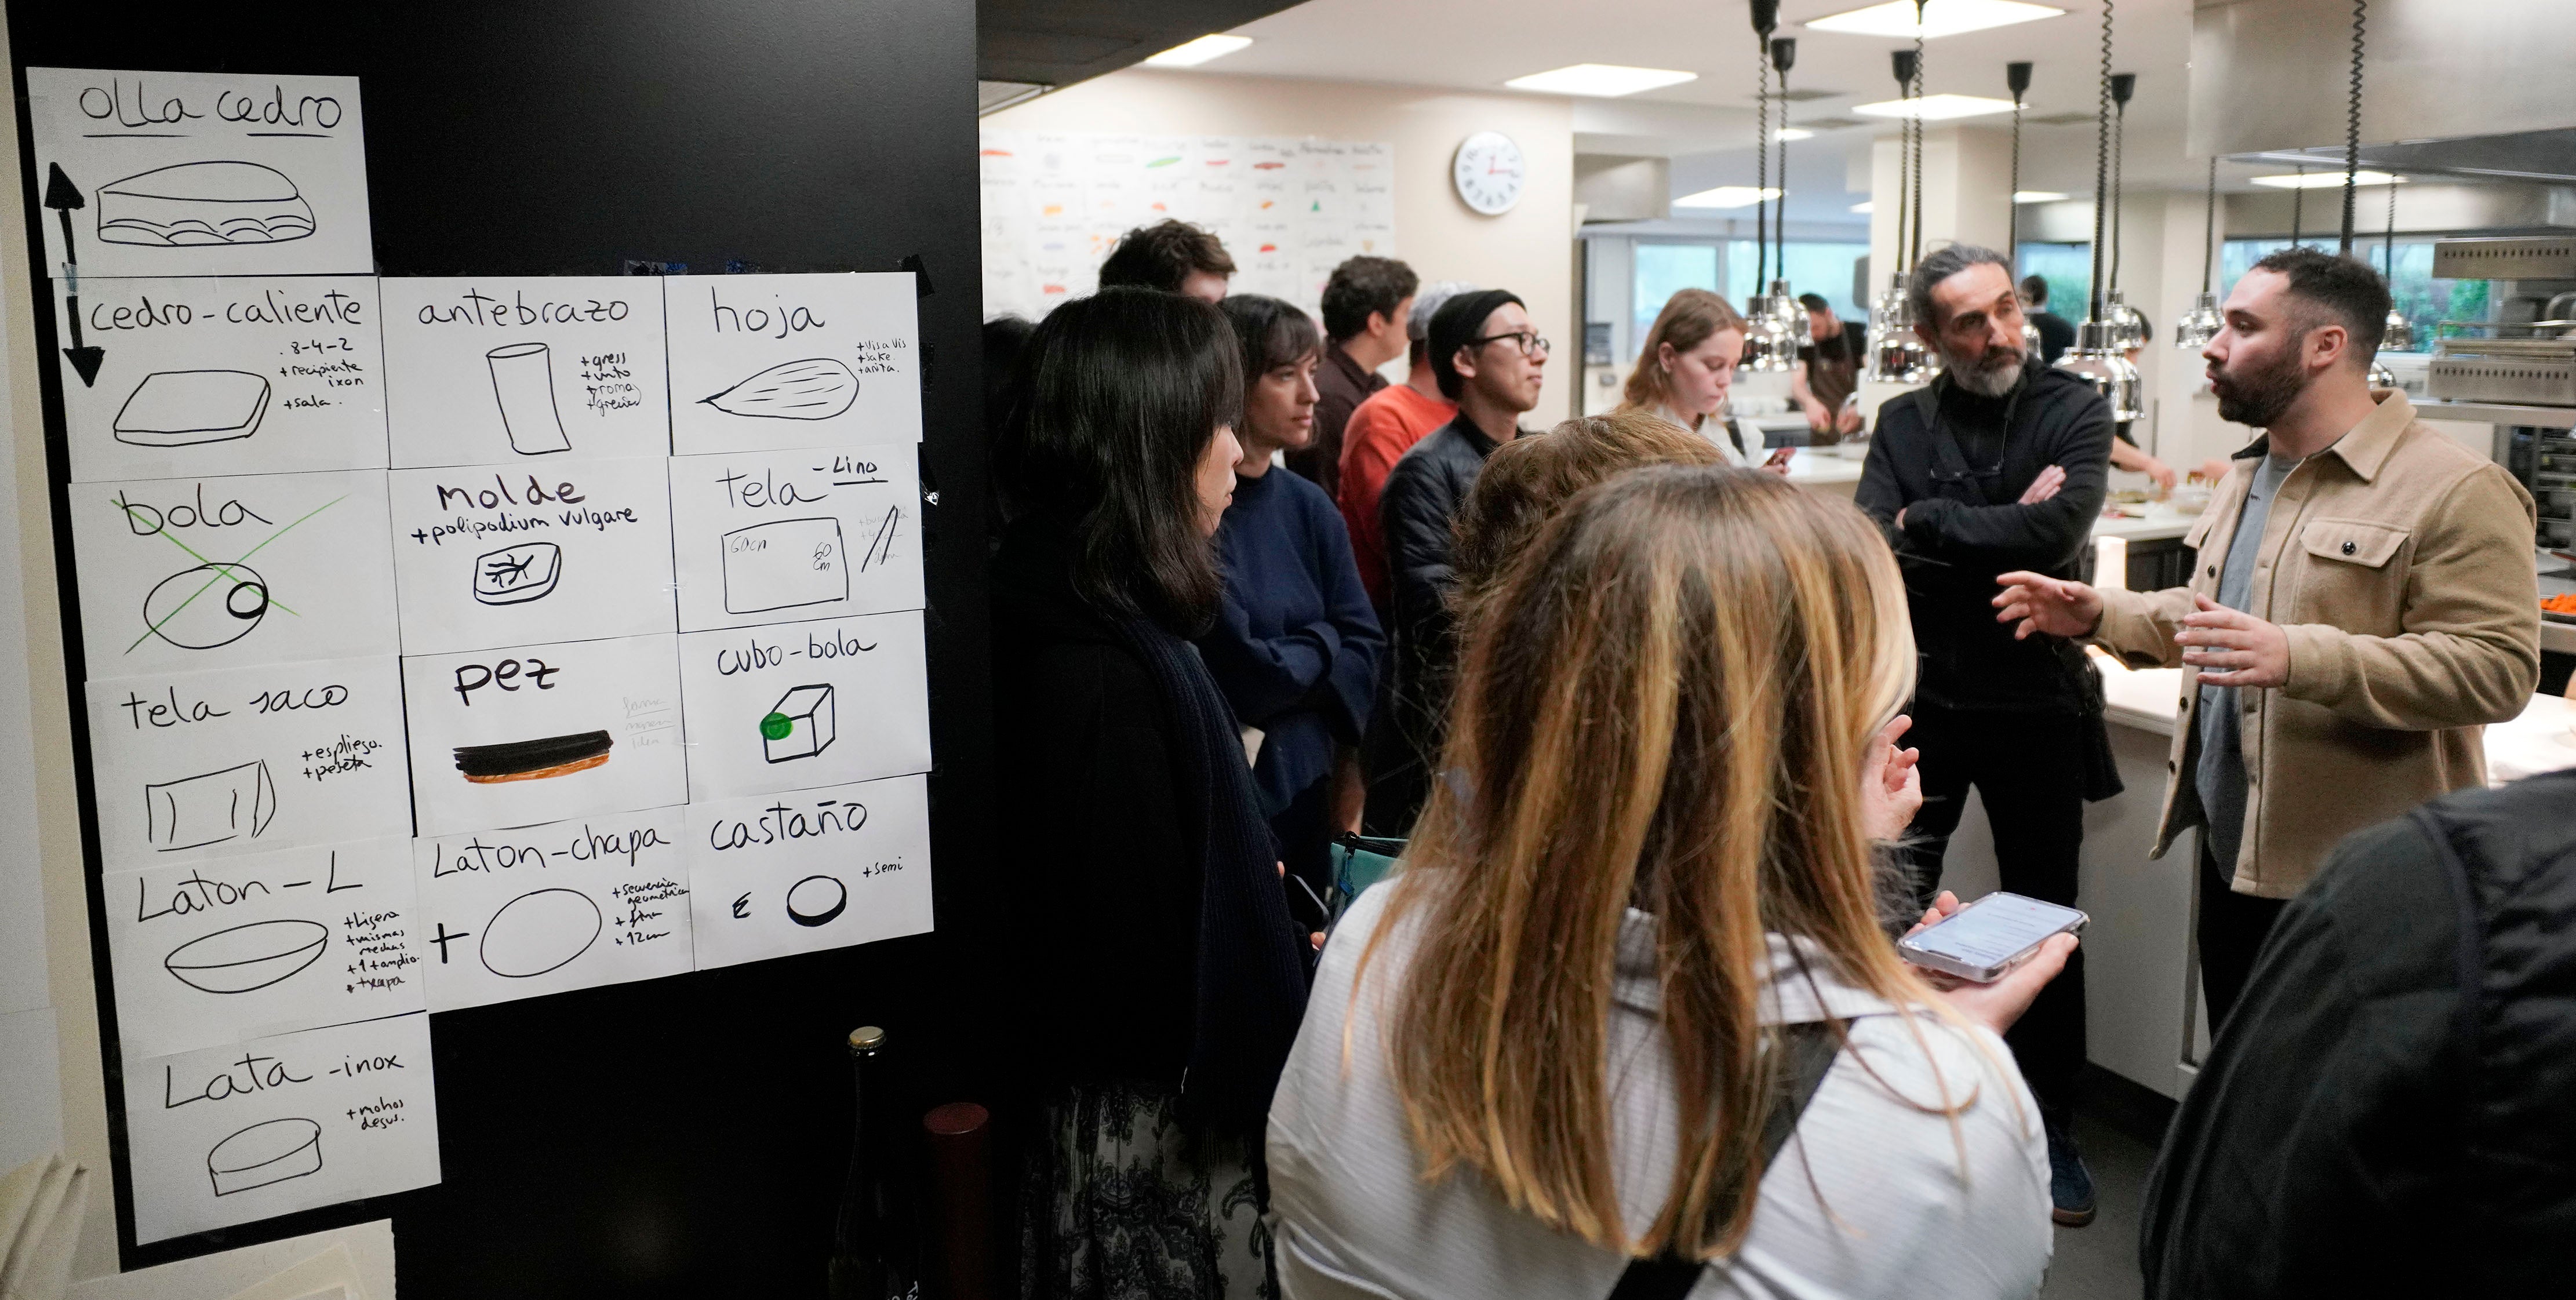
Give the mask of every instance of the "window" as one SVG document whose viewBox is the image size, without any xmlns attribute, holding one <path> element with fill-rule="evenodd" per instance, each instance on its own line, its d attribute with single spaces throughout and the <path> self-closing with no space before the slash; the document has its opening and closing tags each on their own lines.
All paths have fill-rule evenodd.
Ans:
<svg viewBox="0 0 2576 1300">
<path fill-rule="evenodd" d="M 1774 256 L 1779 260 L 1773 277 L 1788 281 L 1792 295 L 1814 293 L 1825 298 L 1840 319 L 1867 322 L 1867 309 L 1853 297 L 1869 251 L 1865 243 L 1788 241 Z M 1726 248 L 1727 297 L 1736 304 L 1746 303 L 1764 286 L 1756 285 L 1756 255 L 1753 241 L 1732 241 Z"/>
<path fill-rule="evenodd" d="M 2070 321 L 2082 321 L 2088 317 L 2091 280 L 2091 243 L 2054 243 L 2025 241 L 2018 248 L 2020 264 L 2016 280 L 2036 275 L 2047 281 L 2049 292 L 2047 310 Z"/>
<path fill-rule="evenodd" d="M 1716 289 L 1718 285 L 1718 250 L 1714 245 L 1640 242 L 1634 246 L 1633 274 L 1633 329 L 1630 335 L 1632 349 L 1644 339 L 1669 297 L 1684 288 Z"/>
<path fill-rule="evenodd" d="M 2397 240 L 2390 287 L 2396 308 L 2414 328 L 2414 351 L 2430 352 L 2440 320 L 2482 320 L 2488 313 L 2488 281 L 2437 279 L 2431 275 L 2433 240 Z M 2287 239 L 2265 240 L 2226 240 L 2221 249 L 2219 291 L 2222 302 L 2252 265 L 2262 257 L 2291 246 Z M 2377 268 L 2389 268 L 2384 240 L 2356 240 L 2355 251 Z"/>
</svg>

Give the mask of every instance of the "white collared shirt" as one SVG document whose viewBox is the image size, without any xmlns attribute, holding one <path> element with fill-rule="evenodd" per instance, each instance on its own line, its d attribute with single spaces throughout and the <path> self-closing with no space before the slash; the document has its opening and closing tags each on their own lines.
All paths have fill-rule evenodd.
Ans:
<svg viewBox="0 0 2576 1300">
<path fill-rule="evenodd" d="M 1753 454 L 1759 447 L 1749 450 L 1739 447 L 1724 415 L 1714 415 L 1702 418 L 1696 422 L 1659 403 L 1653 410 L 1653 414 L 1685 430 L 1694 432 L 1707 439 L 1720 451 L 1730 465 L 1737 468 L 1759 468 L 1765 456 Z"/>
<path fill-rule="evenodd" d="M 2052 1247 L 2047 1154 L 2036 1105 L 1999 1037 L 1898 1008 L 1836 979 L 1818 949 L 1772 934 L 1762 1022 L 1775 1025 L 1844 1017 L 1849 1038 L 1764 1184 L 1747 1240 L 1733 1259 L 1708 1266 L 1690 1296 L 1785 1300 L 1926 1295 L 1961 1298 L 2028 1297 L 2041 1285 Z M 1611 1291 L 1629 1261 L 1520 1214 L 1471 1169 L 1423 1182 L 1385 1050 L 1382 998 L 1403 986 L 1420 925 L 1417 912 L 1380 944 L 1363 996 L 1353 1001 L 1354 970 L 1391 891 L 1381 884 L 1359 898 L 1324 951 L 1301 1031 L 1272 1103 L 1266 1140 L 1280 1281 L 1292 1300 L 1508 1300 L 1512 1297 L 1599 1300 Z M 1654 917 L 1631 909 L 1623 925 L 1610 1035 L 1613 1166 L 1629 1234 L 1642 1235 L 1665 1201 L 1679 1140 L 1654 964 Z M 1956 1119 L 1938 1113 L 1946 1091 Z M 1797 973 L 1799 950 L 1814 978 Z"/>
</svg>

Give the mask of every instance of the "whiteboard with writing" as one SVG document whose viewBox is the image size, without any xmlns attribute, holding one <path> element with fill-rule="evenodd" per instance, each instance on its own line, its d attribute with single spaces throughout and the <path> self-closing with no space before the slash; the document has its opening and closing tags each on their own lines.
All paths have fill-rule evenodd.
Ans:
<svg viewBox="0 0 2576 1300">
<path fill-rule="evenodd" d="M 670 364 L 672 450 L 679 455 L 918 443 L 921 427 L 915 278 L 906 272 L 826 275 L 743 275 L 667 278 L 663 283 Z"/>
<path fill-rule="evenodd" d="M 88 672 L 94 679 L 282 661 L 393 653 L 397 651 L 384 472 L 374 471 L 115 481 L 75 485 L 68 494 Z"/>
<path fill-rule="evenodd" d="M 403 659 L 417 832 L 428 835 L 498 826 L 524 826 L 574 817 L 681 804 L 686 798 L 680 691 L 673 637 L 667 635 L 516 646 Z"/>
<path fill-rule="evenodd" d="M 374 268 L 357 78 L 329 76 L 145 72 L 28 68 L 27 91 L 48 268 L 76 264 L 81 277 L 371 274 Z"/>
<path fill-rule="evenodd" d="M 809 788 L 928 770 L 930 757 L 922 615 L 904 612 L 681 635 L 681 677 L 689 734 L 690 801 Z"/>
<path fill-rule="evenodd" d="M 768 958 L 785 952 L 815 951 L 931 931 L 927 777 L 910 775 L 779 795 L 691 803 L 686 812 L 698 968 L 707 969 Z"/>
<path fill-rule="evenodd" d="M 384 375 L 373 278 L 357 276 L 96 280 L 78 300 L 96 367 L 86 375 L 71 356 L 58 350 L 74 482 L 176 477 L 192 474 L 382 468 L 387 464 Z M 58 337 L 70 337 L 70 298 L 57 296 Z"/>
<path fill-rule="evenodd" d="M 101 853 L 107 870 L 123 870 L 407 833 L 409 804 L 402 688 L 396 658 L 386 655 L 342 660 L 301 660 L 198 672 L 152 674 L 89 683 L 87 696 Z"/>
<path fill-rule="evenodd" d="M 690 631 L 918 608 L 924 604 L 920 558 L 920 499 L 914 446 L 894 446 L 681 457 L 671 461 L 671 501 L 681 629 Z"/>
<path fill-rule="evenodd" d="M 437 1183 L 440 1166 L 428 1016 L 414 1013 L 156 1057 L 125 1059 L 124 1085 L 136 1239 L 146 1242 Z"/>
<path fill-rule="evenodd" d="M 916 934 L 931 929 L 924 550 L 930 532 L 918 469 L 924 367 L 912 274 L 374 278 L 356 81 L 345 77 L 30 70 L 63 420 L 55 469 L 71 545 L 97 869 L 125 1094 L 121 1133 L 139 1243 L 434 1183 L 440 1175 L 428 1014 Z"/>
<path fill-rule="evenodd" d="M 390 476 L 394 562 L 404 651 L 414 655 L 520 644 L 675 632 L 667 457 L 618 460 L 549 462 L 541 471 L 516 464 L 394 471 Z"/>
<path fill-rule="evenodd" d="M 397 836 L 111 874 L 105 878 L 109 945 L 119 993 L 117 1015 L 123 1049 L 129 1056 L 158 1056 L 305 1029 L 424 1010 L 427 1004 L 416 934 L 422 924 L 414 906 L 410 843 Z"/>
<path fill-rule="evenodd" d="M 533 470 L 545 461 L 668 455 L 669 401 L 664 368 L 662 290 L 658 280 L 628 277 L 495 278 L 386 278 L 383 346 L 390 360 L 392 465 L 399 467 L 526 463 Z"/>
<path fill-rule="evenodd" d="M 423 837 L 416 841 L 416 871 L 431 1010 L 440 1011 L 681 973 L 692 968 L 692 945 L 681 809 L 672 807 L 522 827 Z"/>
</svg>

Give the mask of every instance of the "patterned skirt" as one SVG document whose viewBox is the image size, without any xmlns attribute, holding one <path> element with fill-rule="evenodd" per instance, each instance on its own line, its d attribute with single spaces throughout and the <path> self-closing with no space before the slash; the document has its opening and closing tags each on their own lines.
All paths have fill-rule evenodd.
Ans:
<svg viewBox="0 0 2576 1300">
<path fill-rule="evenodd" d="M 1178 1092 L 1110 1083 L 1073 1086 L 1044 1107 L 1026 1173 L 1021 1212 L 1023 1300 L 1276 1300 L 1278 1294 L 1269 1229 L 1261 1219 L 1258 1133 L 1226 1136 L 1180 1120 Z"/>
</svg>

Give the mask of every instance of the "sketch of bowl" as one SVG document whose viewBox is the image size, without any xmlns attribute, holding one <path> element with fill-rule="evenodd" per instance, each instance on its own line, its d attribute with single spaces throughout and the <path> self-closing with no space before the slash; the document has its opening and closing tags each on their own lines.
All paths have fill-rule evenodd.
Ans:
<svg viewBox="0 0 2576 1300">
<path fill-rule="evenodd" d="M 485 926 L 479 948 L 480 959 L 489 971 L 506 978 L 528 978 L 548 973 L 577 959 L 597 940 L 605 924 L 597 904 L 579 890 L 551 888 L 520 895 L 502 906 Z"/>
<path fill-rule="evenodd" d="M 320 1126 L 311 1119 L 295 1117 L 270 1120 L 249 1126 L 223 1139 L 208 1153 L 207 1166 L 216 1196 L 229 1195 L 319 1172 L 322 1167 Z"/>
<path fill-rule="evenodd" d="M 195 939 L 170 952 L 163 963 L 173 976 L 195 988 L 215 994 L 245 993 L 279 983 L 317 961 L 327 946 L 328 928 L 320 923 L 299 919 L 278 919 L 228 928 Z"/>
</svg>

